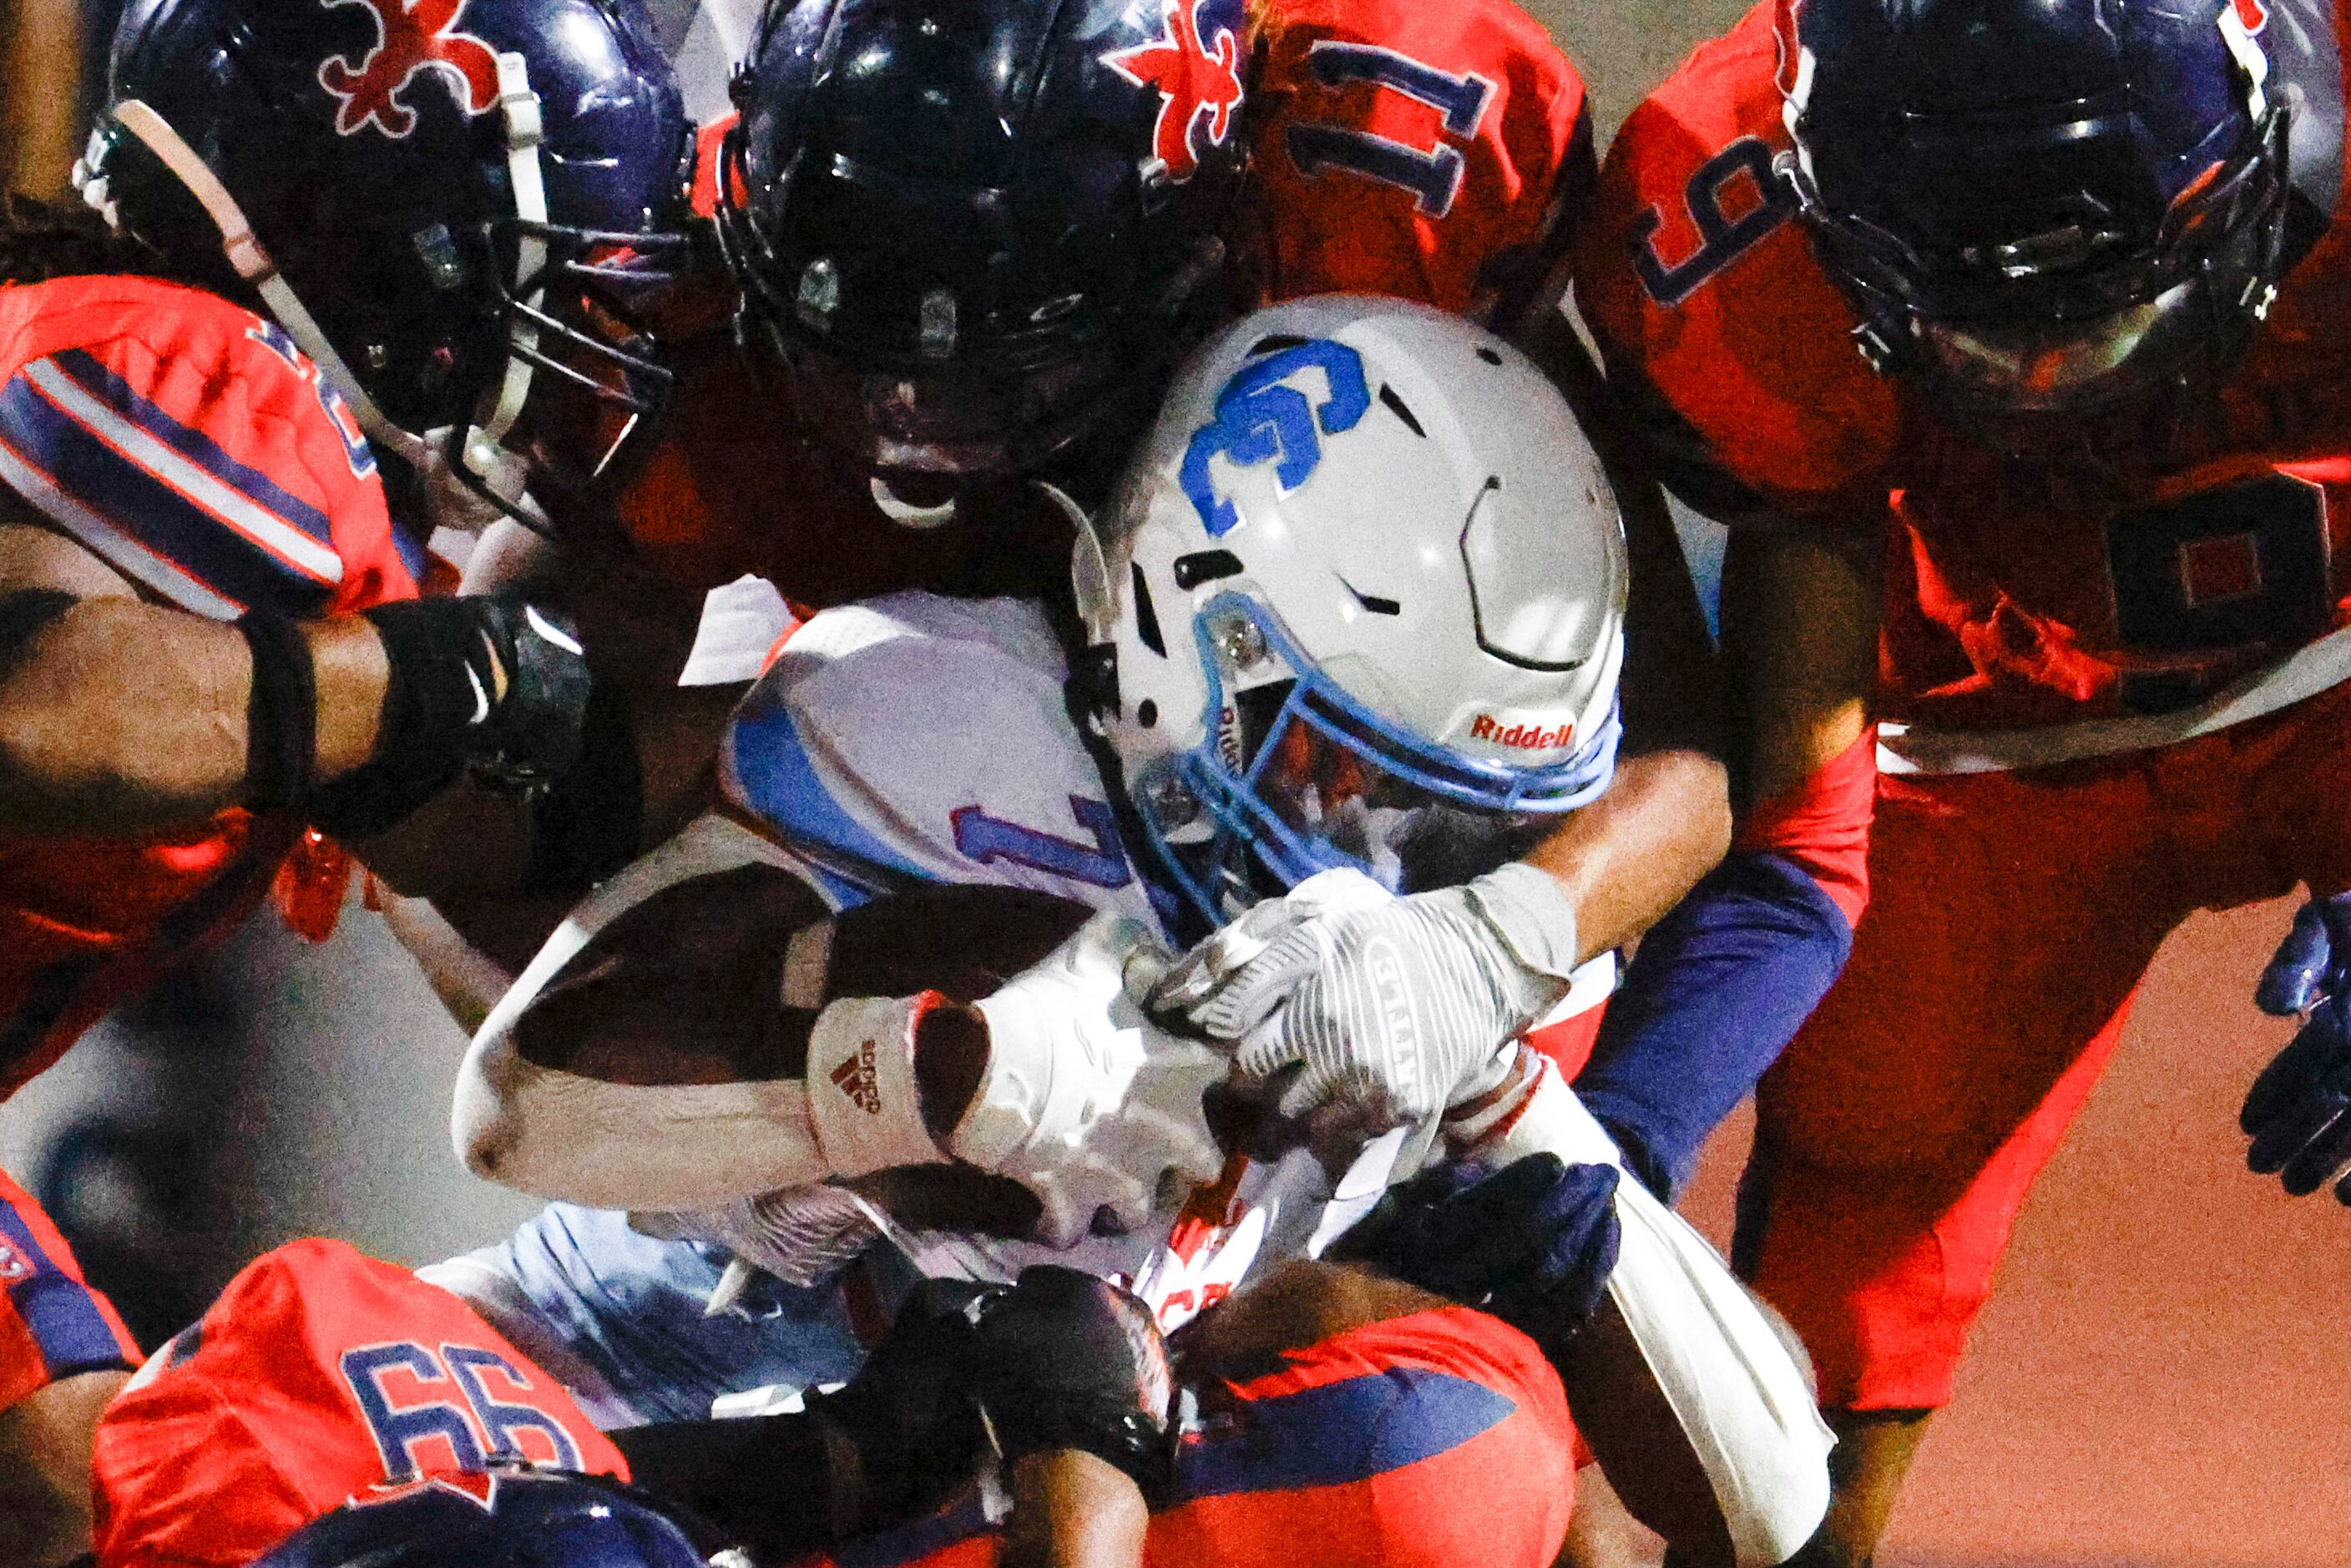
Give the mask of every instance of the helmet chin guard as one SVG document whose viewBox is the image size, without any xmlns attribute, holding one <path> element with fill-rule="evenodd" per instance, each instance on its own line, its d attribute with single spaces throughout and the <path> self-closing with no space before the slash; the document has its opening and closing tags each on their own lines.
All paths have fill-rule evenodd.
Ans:
<svg viewBox="0 0 2351 1568">
<path fill-rule="evenodd" d="M 1353 865 L 1401 892 L 1460 881 L 1513 857 L 1610 782 L 1620 728 L 1615 702 L 1627 572 L 1620 515 L 1596 454 L 1556 391 L 1525 358 L 1471 323 L 1398 301 L 1332 295 L 1262 310 L 1219 333 L 1186 367 L 1098 528 L 1081 528 L 1072 570 L 1077 603 L 1092 643 L 1076 675 L 1079 702 L 1113 752 L 1162 888 L 1211 925 L 1321 870 Z"/>
</svg>

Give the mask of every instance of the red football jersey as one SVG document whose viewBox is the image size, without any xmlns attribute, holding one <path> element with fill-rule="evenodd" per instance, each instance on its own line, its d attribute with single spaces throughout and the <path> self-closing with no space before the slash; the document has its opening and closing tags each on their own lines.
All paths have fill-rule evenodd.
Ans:
<svg viewBox="0 0 2351 1568">
<path fill-rule="evenodd" d="M 391 525 L 373 458 L 348 408 L 277 327 L 206 293 L 137 277 L 87 277 L 0 288 L 0 482 L 54 527 L 101 557 L 152 599 L 213 618 L 231 619 L 256 606 L 299 618 L 343 613 L 414 593 L 422 559 Z M 230 889 L 220 874 L 243 855 L 255 827 L 243 811 L 228 811 L 207 826 L 141 841 L 0 841 L 0 1098 L 43 1069 L 99 1013 L 242 905 L 235 894 L 258 890 L 270 865 L 246 863 Z M 273 823 L 271 844 L 291 831 Z"/>
<path fill-rule="evenodd" d="M 2340 215 L 2287 277 L 2253 346 L 2199 417 L 2086 434 L 2097 453 L 2085 461 L 2019 463 L 1945 427 L 1865 363 L 1851 342 L 1855 316 L 1814 257 L 1771 161 L 1790 149 L 1775 74 L 1774 15 L 1767 0 L 1723 37 L 1702 47 L 1626 120 L 1609 153 L 1575 256 L 1577 300 L 1678 485 L 1706 509 L 1734 523 L 1751 514 L 1799 518 L 1876 538 L 1889 568 L 1879 692 L 1885 714 L 1939 731 L 2021 727 L 2182 706 L 2266 666 L 2347 620 L 2344 545 L 2351 540 L 2351 344 L 2343 297 L 2351 284 L 2351 227 Z"/>
<path fill-rule="evenodd" d="M 1582 79 L 1539 24 L 1509 0 L 1460 0 L 1438 6 L 1405 0 L 1270 0 L 1258 8 L 1259 63 L 1244 117 L 1252 135 L 1252 180 L 1246 217 L 1263 232 L 1274 300 L 1334 290 L 1384 294 L 1422 301 L 1452 312 L 1510 319 L 1535 301 L 1538 287 L 1555 271 L 1591 188 L 1593 158 L 1587 95 Z"/>
<path fill-rule="evenodd" d="M 352 1496 L 426 1483 L 502 1457 L 627 1479 L 626 1461 L 555 1382 L 451 1294 L 338 1242 L 310 1239 L 266 1254 L 235 1277 L 200 1322 L 160 1350 L 105 1412 L 97 1436 L 92 1475 L 100 1567 L 246 1564 Z"/>
<path fill-rule="evenodd" d="M 1416 5 L 1408 0 L 1270 0 L 1255 13 L 1257 63 L 1240 111 L 1255 149 L 1252 178 L 1239 217 L 1265 261 L 1273 300 L 1341 289 L 1388 294 L 1502 320 L 1527 308 L 1558 269 L 1593 177 L 1589 110 L 1583 80 L 1536 22 L 1507 0 Z M 748 570 L 768 576 L 792 601 L 820 606 L 943 580 L 978 554 L 1004 548 L 966 528 L 914 530 L 886 521 L 862 489 L 843 486 L 777 416 L 777 399 L 706 320 L 667 334 L 681 341 L 706 329 L 682 371 L 683 389 L 662 442 L 620 503 L 632 538 L 676 578 L 705 588 Z M 718 152 L 729 120 L 703 129 L 698 139 L 695 207 L 708 215 L 719 196 Z"/>
<path fill-rule="evenodd" d="M 1369 1323 L 1284 1355 L 1281 1368 L 1254 1380 L 1201 1389 L 1202 1430 L 1181 1449 L 1171 1498 L 1151 1517 L 1144 1546 L 1146 1568 L 1546 1568 L 1561 1549 L 1572 1504 L 1578 1445 L 1558 1378 L 1531 1340 L 1485 1313 L 1452 1307 Z M 841 1559 L 862 1568 L 988 1568 L 998 1545 L 975 1505 L 861 1542 Z"/>
</svg>

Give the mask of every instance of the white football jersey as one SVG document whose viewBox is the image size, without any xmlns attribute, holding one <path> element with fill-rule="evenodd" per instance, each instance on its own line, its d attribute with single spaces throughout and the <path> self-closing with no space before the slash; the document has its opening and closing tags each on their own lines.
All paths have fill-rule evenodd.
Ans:
<svg viewBox="0 0 2351 1568">
<path fill-rule="evenodd" d="M 1122 845 L 1104 782 L 1066 711 L 1066 657 L 1041 609 L 1027 600 L 967 601 L 910 591 L 822 612 L 791 632 L 737 710 L 721 744 L 721 784 L 732 814 L 753 826 L 835 910 L 920 883 L 987 883 L 1021 887 L 1155 920 L 1143 882 Z M 1171 1329 L 1238 1285 L 1258 1262 L 1314 1250 L 1333 1185 L 1310 1157 L 1296 1152 L 1275 1166 L 1251 1166 L 1187 1208 L 1128 1237 L 1087 1237 L 1068 1251 L 980 1236 L 888 1229 L 926 1273 L 1011 1281 L 1028 1262 L 1058 1261 L 1133 1284 Z M 1563 1016 L 1598 1002 L 1614 978 L 1613 958 L 1604 956 L 1583 970 Z M 1367 1176 L 1369 1195 L 1381 1189 L 1396 1147 L 1389 1142 Z"/>
<path fill-rule="evenodd" d="M 721 744 L 721 786 L 734 811 L 775 843 L 836 910 L 903 887 L 935 883 L 1015 885 L 1153 921 L 1149 898 L 1122 844 L 1104 783 L 1065 711 L 1065 657 L 1040 609 L 1025 600 L 960 601 L 912 591 L 826 611 L 795 629 L 739 706 Z"/>
</svg>

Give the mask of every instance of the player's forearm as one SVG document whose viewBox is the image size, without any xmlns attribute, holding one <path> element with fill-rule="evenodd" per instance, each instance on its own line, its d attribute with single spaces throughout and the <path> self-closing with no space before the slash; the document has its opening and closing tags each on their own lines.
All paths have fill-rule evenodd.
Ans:
<svg viewBox="0 0 2351 1568">
<path fill-rule="evenodd" d="M 1625 759 L 1606 794 L 1572 815 L 1526 859 L 1550 874 L 1576 905 L 1579 961 L 1614 948 L 1653 925 L 1721 859 L 1729 843 L 1731 824 L 1726 772 L 1720 761 L 1698 750 L 1667 750 Z"/>
<path fill-rule="evenodd" d="M 1848 751 L 1866 730 L 1877 664 L 1879 567 L 1815 532 L 1792 527 L 1734 535 L 1723 574 L 1723 632 L 1731 654 L 1735 706 L 1743 717 L 1738 746 L 1741 806 L 1772 800 L 1795 789 Z"/>
<path fill-rule="evenodd" d="M 1010 1479 L 1013 1504 L 1000 1561 L 1006 1568 L 1140 1568 L 1149 1516 L 1140 1488 L 1124 1472 L 1092 1454 L 1071 1448 L 1025 1456 L 1012 1463 Z"/>
<path fill-rule="evenodd" d="M 0 664 L 0 832 L 23 835 L 130 834 L 193 825 L 248 798 L 253 664 L 247 641 L 235 628 L 178 611 L 116 597 L 44 604 L 26 594 L 15 597 L 20 618 L 38 621 Z M 388 671 L 381 645 L 369 622 L 354 617 L 311 622 L 299 628 L 313 662 L 318 778 L 331 780 L 365 763 L 375 747 Z"/>
<path fill-rule="evenodd" d="M 607 1207 L 689 1211 L 806 1181 L 875 1168 L 822 1147 L 813 1094 L 849 1094 L 872 1112 L 856 1120 L 940 1145 L 971 1103 L 988 1058 L 987 1031 L 960 1002 L 988 995 L 1081 923 L 1083 907 L 1008 889 L 938 888 L 875 903 L 835 918 L 800 878 L 772 863 L 757 836 L 714 815 L 628 867 L 575 910 L 481 1029 L 460 1078 L 455 1129 L 461 1155 L 478 1174 L 541 1196 Z M 868 1063 L 836 1082 L 829 1074 L 850 1056 Z"/>
</svg>

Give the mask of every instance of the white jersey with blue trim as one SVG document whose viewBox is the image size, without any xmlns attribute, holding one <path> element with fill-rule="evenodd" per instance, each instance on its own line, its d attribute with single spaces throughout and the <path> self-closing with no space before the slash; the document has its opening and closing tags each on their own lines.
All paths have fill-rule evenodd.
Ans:
<svg viewBox="0 0 2351 1568">
<path fill-rule="evenodd" d="M 962 601 L 912 591 L 822 612 L 795 630 L 738 708 L 721 744 L 721 782 L 731 812 L 766 836 L 836 910 L 917 883 L 988 883 L 1029 889 L 1149 919 L 1150 899 L 1121 841 L 1105 785 L 1064 708 L 1065 658 L 1041 609 L 1025 600 Z"/>
</svg>

